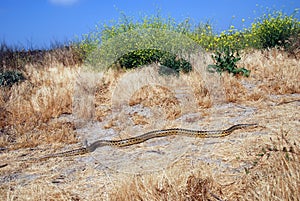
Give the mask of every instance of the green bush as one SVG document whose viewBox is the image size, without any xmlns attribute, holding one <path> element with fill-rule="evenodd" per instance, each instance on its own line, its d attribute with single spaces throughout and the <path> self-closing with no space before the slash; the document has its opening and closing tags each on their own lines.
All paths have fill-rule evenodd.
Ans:
<svg viewBox="0 0 300 201">
<path fill-rule="evenodd" d="M 78 40 L 75 42 L 71 43 L 71 47 L 72 47 L 76 55 L 80 55 L 78 56 L 82 59 L 80 60 L 86 61 L 91 53 L 95 51 L 98 47 L 100 44 L 99 40 L 97 38 L 94 33 L 89 33 L 91 34 L 86 34 L 82 36 L 83 38 L 82 40 Z"/>
<path fill-rule="evenodd" d="M 173 70 L 174 70 L 175 73 L 179 74 L 179 72 L 187 73 L 191 71 L 192 71 L 192 65 L 186 60 L 182 58 L 177 58 L 177 56 L 173 54 L 169 53 L 167 53 L 163 55 L 160 60 L 160 64 Z"/>
<path fill-rule="evenodd" d="M 118 62 L 121 66 L 122 67 L 128 69 L 135 68 L 140 66 L 147 65 L 153 63 L 159 63 L 164 66 L 171 69 L 178 74 L 179 74 L 179 72 L 187 73 L 191 71 L 192 67 L 190 63 L 184 59 L 180 58 L 179 58 L 174 54 L 167 52 L 162 51 L 153 49 L 149 49 L 145 50 L 140 50 L 134 51 L 122 56 L 118 61 Z"/>
<path fill-rule="evenodd" d="M 297 35 L 300 31 L 300 23 L 295 16 L 296 10 L 294 14 L 289 16 L 280 11 L 275 11 L 258 19 L 252 24 L 251 31 L 253 36 L 256 41 L 254 47 L 259 48 L 264 48 L 262 49 L 275 47 L 277 46 L 287 48 L 288 46 L 287 40 L 291 37 Z"/>
<path fill-rule="evenodd" d="M 137 67 L 150 64 L 159 62 L 163 54 L 161 51 L 153 49 L 148 49 L 144 50 L 138 50 L 131 52 L 128 53 L 122 56 L 118 61 L 118 62 L 122 68 L 124 68 L 128 69 Z"/>
<path fill-rule="evenodd" d="M 241 59 L 237 50 L 231 48 L 227 46 L 215 52 L 215 55 L 212 55 L 213 60 L 214 58 L 215 64 L 213 65 L 208 65 L 208 68 L 209 72 L 217 72 L 221 74 L 222 72 L 227 71 L 228 73 L 232 73 L 234 75 L 242 74 L 244 76 L 248 77 L 250 74 L 250 70 L 244 69 L 246 68 L 238 68 L 236 63 Z"/>
<path fill-rule="evenodd" d="M 10 87 L 15 84 L 25 80 L 25 78 L 21 72 L 15 71 L 7 71 L 3 72 L 0 72 L 0 86 L 6 86 Z"/>
<path fill-rule="evenodd" d="M 193 40 L 188 37 L 191 29 L 191 25 L 188 19 L 176 24 L 174 19 L 170 18 L 165 19 L 158 14 L 153 16 L 147 17 L 135 22 L 134 19 L 122 15 L 118 22 L 114 22 L 112 26 L 107 24 L 96 26 L 95 31 L 89 34 L 89 39 L 84 40 L 80 47 L 95 47 L 94 44 L 98 44 L 96 48 L 92 48 L 91 54 L 89 54 L 86 60 L 87 66 L 100 69 L 106 69 L 116 65 L 117 64 L 124 68 L 135 68 L 140 66 L 158 62 L 168 64 L 172 64 L 177 69 L 181 69 L 185 72 L 189 71 L 187 61 L 179 60 L 175 60 L 173 59 L 182 55 L 188 55 L 190 50 L 196 50 L 195 45 L 197 45 Z"/>
<path fill-rule="evenodd" d="M 295 17 L 299 10 L 295 10 L 293 14 L 289 15 L 285 14 L 281 11 L 268 12 L 271 14 L 266 14 L 261 17 L 257 18 L 252 24 L 250 28 L 245 28 L 242 30 L 237 30 L 232 24 L 228 30 L 225 30 L 218 34 L 214 32 L 211 23 L 201 24 L 197 26 L 189 36 L 194 40 L 206 50 L 209 51 L 214 51 L 223 47 L 228 46 L 234 49 L 238 49 L 239 50 L 249 48 L 254 48 L 259 49 L 270 48 L 278 46 L 283 47 L 286 49 L 291 45 L 290 38 L 295 38 L 300 32 L 300 23 L 297 17 Z M 242 19 L 242 23 L 246 20 Z"/>
</svg>

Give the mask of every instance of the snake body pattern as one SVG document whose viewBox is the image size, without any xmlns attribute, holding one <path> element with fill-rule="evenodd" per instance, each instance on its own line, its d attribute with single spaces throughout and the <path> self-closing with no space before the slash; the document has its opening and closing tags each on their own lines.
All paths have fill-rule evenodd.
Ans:
<svg viewBox="0 0 300 201">
<path fill-rule="evenodd" d="M 168 136 L 177 135 L 182 135 L 191 137 L 204 138 L 213 138 L 224 137 L 230 134 L 234 131 L 238 129 L 242 129 L 248 127 L 256 127 L 258 124 L 236 124 L 227 129 L 223 130 L 201 131 L 203 130 L 193 130 L 177 128 L 173 128 L 160 130 L 151 131 L 146 133 L 139 136 L 129 138 L 120 140 L 100 140 L 96 141 L 88 146 L 64 152 L 46 155 L 35 160 L 45 160 L 50 158 L 61 157 L 66 157 L 86 154 L 89 153 L 94 152 L 97 148 L 105 146 L 123 147 L 141 143 L 154 138 L 164 137 Z"/>
</svg>

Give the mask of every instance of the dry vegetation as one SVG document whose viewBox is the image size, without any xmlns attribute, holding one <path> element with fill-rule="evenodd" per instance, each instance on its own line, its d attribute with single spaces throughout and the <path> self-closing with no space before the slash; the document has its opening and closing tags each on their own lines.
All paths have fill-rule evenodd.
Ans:
<svg viewBox="0 0 300 201">
<path fill-rule="evenodd" d="M 95 171 L 81 166 L 76 167 L 78 177 L 59 187 L 46 179 L 60 172 L 50 173 L 55 162 L 46 162 L 41 165 L 30 164 L 19 167 L 8 165 L 0 169 L 1 180 L 0 189 L 0 200 L 7 200 L 115 200 L 299 200 L 300 195 L 299 120 L 299 106 L 297 102 L 276 106 L 279 103 L 292 100 L 289 96 L 275 96 L 280 95 L 300 94 L 300 63 L 298 59 L 290 58 L 287 54 L 276 49 L 266 51 L 253 51 L 243 55 L 240 65 L 252 71 L 249 78 L 240 77 L 236 78 L 224 73 L 219 79 L 219 85 L 214 89 L 220 89 L 219 94 L 224 93 L 227 102 L 255 106 L 259 111 L 255 120 L 261 124 L 267 124 L 274 129 L 269 132 L 275 134 L 242 146 L 243 153 L 250 153 L 249 158 L 241 159 L 254 162 L 252 166 L 245 168 L 245 172 L 239 175 L 235 181 L 222 181 L 221 177 L 214 174 L 204 161 L 191 167 L 181 161 L 163 172 L 156 172 L 144 175 L 123 175 L 111 176 L 115 182 L 102 186 L 103 183 L 92 185 L 93 190 L 86 190 L 92 194 L 83 196 L 82 192 L 89 188 L 88 176 L 100 177 Z M 30 64 L 24 70 L 27 80 L 10 88 L 0 88 L 0 140 L 1 156 L 0 165 L 4 165 L 6 160 L 12 162 L 28 148 L 40 147 L 50 149 L 54 149 L 78 142 L 75 122 L 69 121 L 56 121 L 60 116 L 73 113 L 74 97 L 74 87 L 80 72 L 80 67 L 67 67 L 53 61 L 50 66 L 39 68 Z M 142 87 L 128 98 L 128 105 L 133 106 L 140 104 L 146 107 L 153 107 L 157 106 L 162 110 L 169 122 L 183 115 L 184 111 L 179 109 L 179 103 L 172 91 L 163 87 L 155 85 Z M 103 121 L 113 108 L 112 95 L 119 80 L 127 72 L 117 71 L 109 71 L 101 76 L 93 92 L 95 97 L 94 110 L 87 110 L 83 106 L 79 112 L 97 121 Z M 214 86 L 205 85 L 202 79 L 201 71 L 196 71 L 181 77 L 187 83 L 195 97 L 198 108 L 203 113 L 214 104 L 218 97 L 211 91 Z M 15 181 L 7 182 L 4 178 L 11 177 L 15 173 L 21 173 L 23 168 L 28 168 L 36 174 L 46 175 L 39 179 L 16 185 Z M 135 125 L 144 125 L 151 124 L 156 119 L 148 119 L 134 112 L 133 117 Z M 118 129 L 117 118 L 107 122 L 106 128 Z M 205 61 L 200 61 L 207 64 L 212 62 L 207 55 Z M 60 161 L 66 166 L 73 165 L 68 161 Z M 296 124 L 287 124 L 292 118 Z M 290 111 L 295 112 L 291 117 Z"/>
<path fill-rule="evenodd" d="M 299 148 L 292 153 L 279 151 L 275 152 L 270 151 L 260 158 L 256 165 L 251 169 L 251 173 L 247 173 L 238 181 L 227 184 L 220 184 L 213 177 L 209 170 L 203 168 L 204 164 L 193 171 L 188 171 L 183 173 L 181 168 L 176 167 L 163 174 L 162 173 L 143 176 L 139 176 L 132 178 L 129 182 L 125 179 L 120 182 L 120 186 L 112 194 L 112 200 L 299 200 L 299 195 L 300 175 L 298 170 L 299 166 Z"/>
</svg>

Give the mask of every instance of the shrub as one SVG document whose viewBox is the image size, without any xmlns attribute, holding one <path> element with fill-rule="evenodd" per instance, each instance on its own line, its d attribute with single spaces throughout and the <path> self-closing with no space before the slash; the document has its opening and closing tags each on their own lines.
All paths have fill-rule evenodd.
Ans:
<svg viewBox="0 0 300 201">
<path fill-rule="evenodd" d="M 181 69 L 185 72 L 189 71 L 187 61 L 177 59 L 173 59 L 184 55 L 188 55 L 190 49 L 195 50 L 194 46 L 196 43 L 188 37 L 191 27 L 189 19 L 187 19 L 180 23 L 175 23 L 175 19 L 169 18 L 165 19 L 158 14 L 149 17 L 145 17 L 138 21 L 134 21 L 134 19 L 127 17 L 123 14 L 119 21 L 111 25 L 104 24 L 96 27 L 95 31 L 89 34 L 89 40 L 87 39 L 83 41 L 82 47 L 95 47 L 88 56 L 86 60 L 87 66 L 94 68 L 103 69 L 110 68 L 116 64 L 124 68 L 135 68 L 140 66 L 158 62 L 163 63 L 169 67 L 176 69 Z"/>
<path fill-rule="evenodd" d="M 295 16 L 297 9 L 295 13 L 289 16 L 280 11 L 275 11 L 269 14 L 257 19 L 255 23 L 252 24 L 251 30 L 253 35 L 257 42 L 254 46 L 257 48 L 270 48 L 278 46 L 286 48 L 288 47 L 288 43 L 286 43 L 289 38 L 300 33 L 300 23 Z"/>
<path fill-rule="evenodd" d="M 241 58 L 240 57 L 238 51 L 227 46 L 218 51 L 215 52 L 215 55 L 212 55 L 213 60 L 214 58 L 215 64 L 213 65 L 208 65 L 208 68 L 209 72 L 215 72 L 215 71 L 221 74 L 222 72 L 227 71 L 228 73 L 232 73 L 234 75 L 242 74 L 244 76 L 248 77 L 250 74 L 250 70 L 244 69 L 246 68 L 238 68 L 236 64 Z"/>
<path fill-rule="evenodd" d="M 178 74 L 179 74 L 179 72 L 187 73 L 191 71 L 192 67 L 190 63 L 184 59 L 180 58 L 179 59 L 177 55 L 171 53 L 159 50 L 151 49 L 148 49 L 144 50 L 140 50 L 134 51 L 122 56 L 117 62 L 121 65 L 121 67 L 128 69 L 150 64 L 153 63 L 159 63 L 163 66 L 167 67 L 173 70 Z M 160 73 L 165 74 L 161 70 Z"/>
<path fill-rule="evenodd" d="M 212 23 L 209 21 L 205 22 L 207 23 L 200 23 L 197 25 L 195 27 L 189 35 L 189 37 L 199 44 L 201 47 L 208 51 L 209 50 L 211 50 L 215 48 L 215 35 L 213 29 Z"/>
<path fill-rule="evenodd" d="M 175 73 L 179 74 L 179 72 L 187 73 L 191 71 L 192 71 L 192 66 L 189 62 L 182 58 L 177 58 L 177 56 L 173 54 L 169 53 L 165 53 L 160 60 L 161 65 L 165 66 L 169 68 L 170 68 L 175 71 Z"/>
<path fill-rule="evenodd" d="M 121 67 L 128 69 L 137 67 L 153 63 L 155 63 L 159 62 L 163 54 L 161 51 L 153 49 L 148 49 L 144 50 L 137 50 L 126 54 L 121 57 L 118 61 Z"/>
<path fill-rule="evenodd" d="M 232 25 L 228 30 L 224 30 L 219 34 L 214 33 L 211 23 L 209 21 L 205 24 L 201 23 L 194 29 L 190 35 L 191 38 L 208 51 L 214 51 L 223 47 L 228 46 L 233 49 L 237 49 L 239 50 L 247 48 L 255 48 L 259 49 L 266 48 L 271 48 L 277 46 L 283 47 L 287 49 L 291 46 L 291 42 L 289 42 L 289 39 L 294 38 L 300 33 L 300 24 L 299 20 L 295 17 L 298 12 L 296 9 L 293 14 L 289 15 L 285 14 L 281 11 L 268 12 L 271 14 L 264 15 L 261 17 L 257 18 L 250 28 L 245 28 L 242 30 L 238 30 Z M 245 20 L 243 18 L 242 22 Z"/>
<path fill-rule="evenodd" d="M 0 86 L 6 86 L 10 87 L 15 84 L 17 83 L 25 80 L 25 78 L 21 72 L 15 71 L 6 71 L 4 72 L 0 72 Z"/>
<path fill-rule="evenodd" d="M 88 59 L 90 54 L 95 51 L 98 47 L 100 43 L 100 42 L 94 32 L 89 34 L 86 34 L 82 36 L 84 38 L 80 41 L 79 41 L 71 43 L 71 46 L 74 51 L 75 55 L 78 55 L 80 59 L 84 61 Z"/>
</svg>

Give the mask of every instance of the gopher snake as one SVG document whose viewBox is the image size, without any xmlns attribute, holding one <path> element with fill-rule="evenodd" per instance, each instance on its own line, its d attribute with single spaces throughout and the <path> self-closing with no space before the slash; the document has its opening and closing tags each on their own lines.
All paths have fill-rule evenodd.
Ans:
<svg viewBox="0 0 300 201">
<path fill-rule="evenodd" d="M 108 146 L 123 147 L 141 143 L 146 141 L 150 139 L 168 136 L 175 135 L 181 135 L 193 137 L 204 138 L 215 138 L 222 137 L 226 136 L 230 134 L 235 130 L 244 128 L 249 127 L 256 127 L 258 124 L 238 124 L 230 127 L 230 128 L 223 130 L 214 130 L 210 131 L 194 130 L 175 128 L 159 130 L 151 131 L 146 133 L 139 136 L 129 138 L 120 140 L 98 140 L 86 147 L 76 149 L 64 152 L 53 154 L 46 155 L 40 158 L 34 160 L 43 160 L 51 158 L 60 157 L 65 157 L 86 154 L 94 151 L 98 148 L 104 146 Z"/>
</svg>

